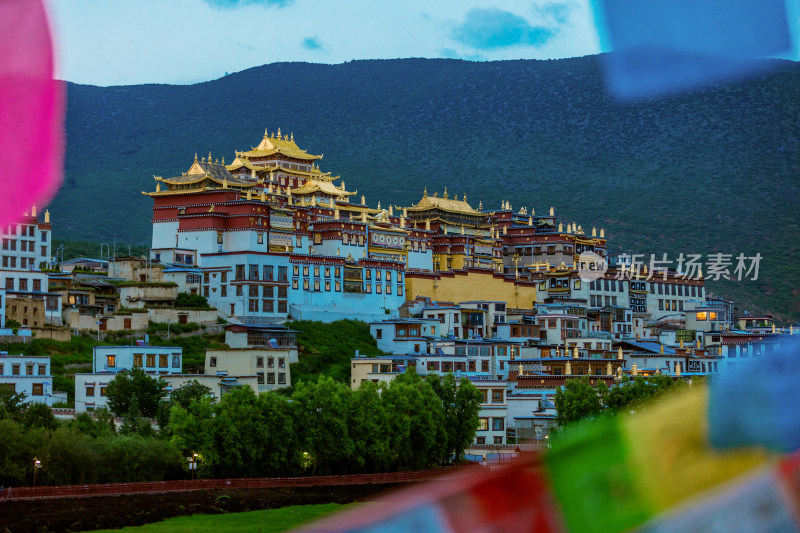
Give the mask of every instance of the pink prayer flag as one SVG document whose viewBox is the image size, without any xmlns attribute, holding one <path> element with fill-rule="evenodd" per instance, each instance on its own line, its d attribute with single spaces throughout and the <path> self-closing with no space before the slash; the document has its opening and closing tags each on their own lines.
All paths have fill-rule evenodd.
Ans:
<svg viewBox="0 0 800 533">
<path fill-rule="evenodd" d="M 56 194 L 62 177 L 64 83 L 53 79 L 54 62 L 51 36 L 42 0 L 1 0 L 0 5 L 0 161 L 0 181 L 2 188 L 0 195 L 0 227 L 20 220 L 25 212 L 30 212 L 33 205 L 43 206 Z"/>
</svg>

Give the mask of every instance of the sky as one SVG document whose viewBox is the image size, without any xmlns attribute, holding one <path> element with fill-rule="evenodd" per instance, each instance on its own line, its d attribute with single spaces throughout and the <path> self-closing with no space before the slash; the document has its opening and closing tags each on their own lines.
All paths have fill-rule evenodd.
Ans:
<svg viewBox="0 0 800 533">
<path fill-rule="evenodd" d="M 56 45 L 57 77 L 77 83 L 99 85 L 122 85 L 148 83 L 190 84 L 215 79 L 230 73 L 273 62 L 297 61 L 334 64 L 356 59 L 383 59 L 409 57 L 454 58 L 473 60 L 550 59 L 598 54 L 602 49 L 589 0 L 510 0 L 492 3 L 478 0 L 116 0 L 46 0 Z"/>
</svg>

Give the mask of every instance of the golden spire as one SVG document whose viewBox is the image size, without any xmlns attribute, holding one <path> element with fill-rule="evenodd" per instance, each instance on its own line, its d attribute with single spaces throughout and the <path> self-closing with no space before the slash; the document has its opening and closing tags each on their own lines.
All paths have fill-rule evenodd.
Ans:
<svg viewBox="0 0 800 533">
<path fill-rule="evenodd" d="M 447 187 L 445 185 L 443 196 L 444 199 L 448 199 Z"/>
<path fill-rule="evenodd" d="M 531 210 L 531 215 L 534 216 L 535 216 L 535 208 L 532 207 Z"/>
<path fill-rule="evenodd" d="M 195 153 L 194 158 L 194 162 L 196 163 L 198 159 L 197 153 Z"/>
<path fill-rule="evenodd" d="M 293 142 L 294 141 L 293 136 L 293 132 L 290 132 L 290 140 Z"/>
<path fill-rule="evenodd" d="M 402 213 L 403 218 L 406 218 L 407 216 L 407 208 L 404 207 L 403 210 L 403 215 Z"/>
<path fill-rule="evenodd" d="M 160 182 L 157 182 L 156 187 L 156 192 L 160 192 L 161 190 L 161 186 Z"/>
<path fill-rule="evenodd" d="M 391 203 L 390 203 L 389 207 L 388 212 L 390 216 L 394 216 L 393 209 L 393 207 Z"/>
<path fill-rule="evenodd" d="M 222 165 L 225 165 L 225 159 L 223 155 L 222 161 Z"/>
<path fill-rule="evenodd" d="M 33 204 L 31 212 L 31 216 L 35 218 L 37 215 L 37 208 L 35 204 Z"/>
<path fill-rule="evenodd" d="M 366 205 L 365 198 L 365 197 L 363 194 L 361 197 L 361 203 L 362 205 Z"/>
<path fill-rule="evenodd" d="M 553 217 L 554 215 L 554 208 L 552 205 L 550 208 L 550 216 Z"/>
<path fill-rule="evenodd" d="M 597 235 L 597 231 L 596 227 L 593 227 L 592 230 L 592 237 L 596 237 Z"/>
<path fill-rule="evenodd" d="M 482 201 L 479 201 L 479 211 L 483 211 Z"/>
<path fill-rule="evenodd" d="M 279 126 L 277 133 L 277 137 L 280 138 L 281 136 L 281 130 Z"/>
<path fill-rule="evenodd" d="M 427 195 L 427 187 L 425 187 L 424 190 L 423 197 L 427 197 L 428 193 Z"/>
<path fill-rule="evenodd" d="M 381 202 L 379 201 L 377 205 L 377 209 L 380 210 L 381 210 Z"/>
<path fill-rule="evenodd" d="M 212 163 L 212 158 L 211 151 L 209 151 L 208 158 L 208 163 Z"/>
<path fill-rule="evenodd" d="M 467 195 L 465 192 L 463 196 L 463 201 L 466 202 L 467 202 Z"/>
<path fill-rule="evenodd" d="M 533 225 L 533 221 L 532 216 L 529 216 L 528 223 L 529 226 L 532 226 Z"/>
<path fill-rule="evenodd" d="M 604 228 L 601 228 L 600 231 L 600 237 L 603 238 L 605 237 L 604 232 Z"/>
<path fill-rule="evenodd" d="M 559 222 L 558 231 L 560 233 L 564 232 L 563 231 L 563 226 L 561 222 Z"/>
<path fill-rule="evenodd" d="M 50 221 L 50 215 L 49 210 L 46 210 L 45 212 L 45 216 L 44 221 L 45 223 L 49 223 Z"/>
</svg>

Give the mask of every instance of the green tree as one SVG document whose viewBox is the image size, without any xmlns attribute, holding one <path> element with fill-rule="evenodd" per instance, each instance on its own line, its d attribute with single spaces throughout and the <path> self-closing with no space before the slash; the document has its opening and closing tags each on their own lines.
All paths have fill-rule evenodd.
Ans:
<svg viewBox="0 0 800 533">
<path fill-rule="evenodd" d="M 179 308 L 211 308 L 206 298 L 199 294 L 191 294 L 183 292 L 177 294 L 175 306 Z"/>
<path fill-rule="evenodd" d="M 352 459 L 362 472 L 382 472 L 389 468 L 391 461 L 389 430 L 389 419 L 391 415 L 387 412 L 381 397 L 381 389 L 379 385 L 370 381 L 366 381 L 360 385 L 358 389 L 350 395 L 350 401 L 348 406 L 347 423 L 348 430 L 352 436 L 354 451 Z"/>
<path fill-rule="evenodd" d="M 557 423 L 562 426 L 579 420 L 599 414 L 603 409 L 598 393 L 590 384 L 586 377 L 568 379 L 563 387 L 556 390 Z"/>
<path fill-rule="evenodd" d="M 26 397 L 24 393 L 18 393 L 10 387 L 0 386 L 0 418 L 16 418 L 21 414 Z"/>
<path fill-rule="evenodd" d="M 210 388 L 200 383 L 195 379 L 194 379 L 187 382 L 181 387 L 171 392 L 170 400 L 173 405 L 180 405 L 181 407 L 188 408 L 191 403 L 204 397 L 211 395 L 212 392 Z"/>
<path fill-rule="evenodd" d="M 451 372 L 442 377 L 431 374 L 426 377 L 426 381 L 430 384 L 442 403 L 445 430 L 447 435 L 445 452 L 447 457 L 453 457 L 456 462 L 460 461 L 463 457 L 464 451 L 473 440 L 479 424 L 479 416 L 482 393 L 464 376 L 459 382 Z"/>
<path fill-rule="evenodd" d="M 391 449 L 394 453 L 394 469 L 419 469 L 441 464 L 446 458 L 447 438 L 444 422 L 442 403 L 430 384 L 418 375 L 414 367 L 409 367 L 406 371 L 392 380 L 382 395 L 387 413 L 391 413 L 390 419 L 390 435 Z"/>
<path fill-rule="evenodd" d="M 58 424 L 50 408 L 45 403 L 32 403 L 25 408 L 20 417 L 22 425 L 28 429 L 39 427 L 52 430 L 56 428 Z"/>
<path fill-rule="evenodd" d="M 130 370 L 125 369 L 119 372 L 107 385 L 106 394 L 110 410 L 118 416 L 129 418 L 145 417 L 152 418 L 156 415 L 159 405 L 164 394 L 165 384 L 163 380 L 148 376 L 141 368 L 134 368 Z"/>
<path fill-rule="evenodd" d="M 203 397 L 194 401 L 186 408 L 177 405 L 173 406 L 170 413 L 169 430 L 171 435 L 170 442 L 186 456 L 196 453 L 200 453 L 203 458 L 198 467 L 198 475 L 210 475 L 216 462 L 217 451 L 214 447 L 214 405 L 211 397 Z"/>
<path fill-rule="evenodd" d="M 351 390 L 348 386 L 338 382 L 327 376 L 320 376 L 317 382 L 301 382 L 296 386 L 292 397 L 298 424 L 298 436 L 302 451 L 310 454 L 313 474 L 320 470 L 327 474 L 335 472 L 347 472 L 354 450 L 354 444 L 347 426 L 347 412 Z"/>
</svg>

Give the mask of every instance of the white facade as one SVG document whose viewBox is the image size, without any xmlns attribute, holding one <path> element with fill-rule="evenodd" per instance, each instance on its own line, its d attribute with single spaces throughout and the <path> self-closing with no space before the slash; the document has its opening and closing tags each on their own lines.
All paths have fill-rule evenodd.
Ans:
<svg viewBox="0 0 800 533">
<path fill-rule="evenodd" d="M 51 256 L 52 252 L 50 224 L 40 224 L 35 217 L 26 217 L 21 223 L 8 225 L 2 233 L 2 245 L 0 265 L 2 268 L 19 269 L 25 270 L 38 269 L 43 265 L 47 266 L 51 265 Z"/>
<path fill-rule="evenodd" d="M 146 345 L 124 346 L 94 346 L 93 351 L 93 373 L 107 372 L 116 373 L 122 370 L 130 370 L 134 368 L 140 368 L 149 374 L 182 374 L 182 348 Z"/>
<path fill-rule="evenodd" d="M 8 387 L 18 393 L 24 393 L 26 402 L 43 403 L 50 406 L 62 399 L 53 394 L 52 376 L 50 369 L 50 357 L 44 356 L 9 355 L 5 352 L 0 352 L 0 387 Z"/>
</svg>

